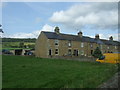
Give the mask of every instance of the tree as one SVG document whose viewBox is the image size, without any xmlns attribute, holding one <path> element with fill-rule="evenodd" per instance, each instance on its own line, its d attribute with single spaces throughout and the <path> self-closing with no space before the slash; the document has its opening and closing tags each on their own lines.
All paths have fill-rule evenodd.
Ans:
<svg viewBox="0 0 120 90">
<path fill-rule="evenodd" d="M 35 48 L 35 44 L 28 44 L 28 47 L 31 48 Z"/>
<path fill-rule="evenodd" d="M 24 48 L 24 42 L 20 42 L 19 45 L 20 48 Z"/>
<path fill-rule="evenodd" d="M 103 57 L 103 55 L 100 49 L 98 48 L 100 47 L 97 47 L 94 52 L 93 55 L 95 58 L 100 58 L 102 55 Z"/>
</svg>

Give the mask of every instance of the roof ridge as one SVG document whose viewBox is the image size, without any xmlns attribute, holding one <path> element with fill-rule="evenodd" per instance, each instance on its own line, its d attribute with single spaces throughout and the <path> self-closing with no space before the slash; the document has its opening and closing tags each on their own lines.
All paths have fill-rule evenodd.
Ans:
<svg viewBox="0 0 120 90">
<path fill-rule="evenodd" d="M 77 35 L 71 34 L 59 33 L 60 34 L 73 36 L 79 36 Z M 42 31 L 42 32 L 46 32 L 55 33 L 55 32 L 46 31 Z M 90 38 L 92 37 L 86 36 L 82 36 L 85 37 Z"/>
<path fill-rule="evenodd" d="M 61 33 L 57 34 L 55 32 L 47 31 L 42 31 L 42 32 L 54 34 L 58 35 L 64 35 L 69 36 L 80 37 L 78 35 L 70 34 Z M 96 40 L 96 39 L 88 36 L 83 36 L 84 40 L 86 38 L 87 40 L 87 38 Z M 97 39 L 99 40 L 103 42 L 105 41 L 106 42 L 110 42 L 110 40 L 104 39 Z M 119 41 L 112 40 L 114 41 L 112 42 L 119 42 L 120 43 Z M 65 38 L 67 38 L 66 36 Z M 50 37 L 50 36 L 49 35 L 49 37 Z M 59 36 L 59 37 L 60 37 L 61 36 Z M 63 38 L 63 37 L 62 36 L 62 38 Z"/>
</svg>

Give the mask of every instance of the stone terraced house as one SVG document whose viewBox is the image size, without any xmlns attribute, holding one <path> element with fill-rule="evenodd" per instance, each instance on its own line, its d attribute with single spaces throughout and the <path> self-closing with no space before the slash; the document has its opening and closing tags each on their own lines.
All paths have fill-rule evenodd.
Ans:
<svg viewBox="0 0 120 90">
<path fill-rule="evenodd" d="M 118 52 L 118 48 L 120 44 L 120 42 L 116 41 L 114 41 L 112 36 L 108 39 L 110 40 L 101 39 L 99 38 L 99 34 L 95 35 L 95 38 L 92 38 L 85 36 L 82 35 L 82 32 L 79 32 L 78 35 L 72 35 L 60 33 L 59 27 L 55 27 L 54 32 L 48 32 L 42 31 L 37 40 L 36 39 L 35 52 L 35 56 L 38 57 L 48 58 L 51 57 L 80 57 L 82 56 L 91 57 L 93 53 L 97 46 L 98 47 L 101 49 L 102 53 L 107 53 Z"/>
</svg>

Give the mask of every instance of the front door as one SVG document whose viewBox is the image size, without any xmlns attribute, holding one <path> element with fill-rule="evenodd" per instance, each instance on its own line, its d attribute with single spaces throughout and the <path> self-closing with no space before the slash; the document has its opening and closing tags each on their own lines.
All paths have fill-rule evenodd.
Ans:
<svg viewBox="0 0 120 90">
<path fill-rule="evenodd" d="M 50 48 L 49 50 L 49 54 L 51 57 L 52 53 L 52 50 Z"/>
<path fill-rule="evenodd" d="M 93 50 L 91 50 L 91 56 L 93 54 Z"/>
<path fill-rule="evenodd" d="M 78 56 L 78 50 L 74 50 L 74 54 L 72 55 L 77 56 Z"/>
</svg>

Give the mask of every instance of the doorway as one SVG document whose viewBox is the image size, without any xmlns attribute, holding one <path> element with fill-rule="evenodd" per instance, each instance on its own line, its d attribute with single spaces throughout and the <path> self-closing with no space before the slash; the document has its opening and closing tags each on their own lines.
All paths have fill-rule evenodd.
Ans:
<svg viewBox="0 0 120 90">
<path fill-rule="evenodd" d="M 22 55 L 22 49 L 16 49 L 15 51 L 15 55 Z"/>
<path fill-rule="evenodd" d="M 50 48 L 49 50 L 49 54 L 51 57 L 52 53 L 52 50 Z"/>
<path fill-rule="evenodd" d="M 93 50 L 91 50 L 91 56 L 93 54 Z"/>
<path fill-rule="evenodd" d="M 74 50 L 73 54 L 74 56 L 78 56 L 78 50 Z"/>
</svg>

